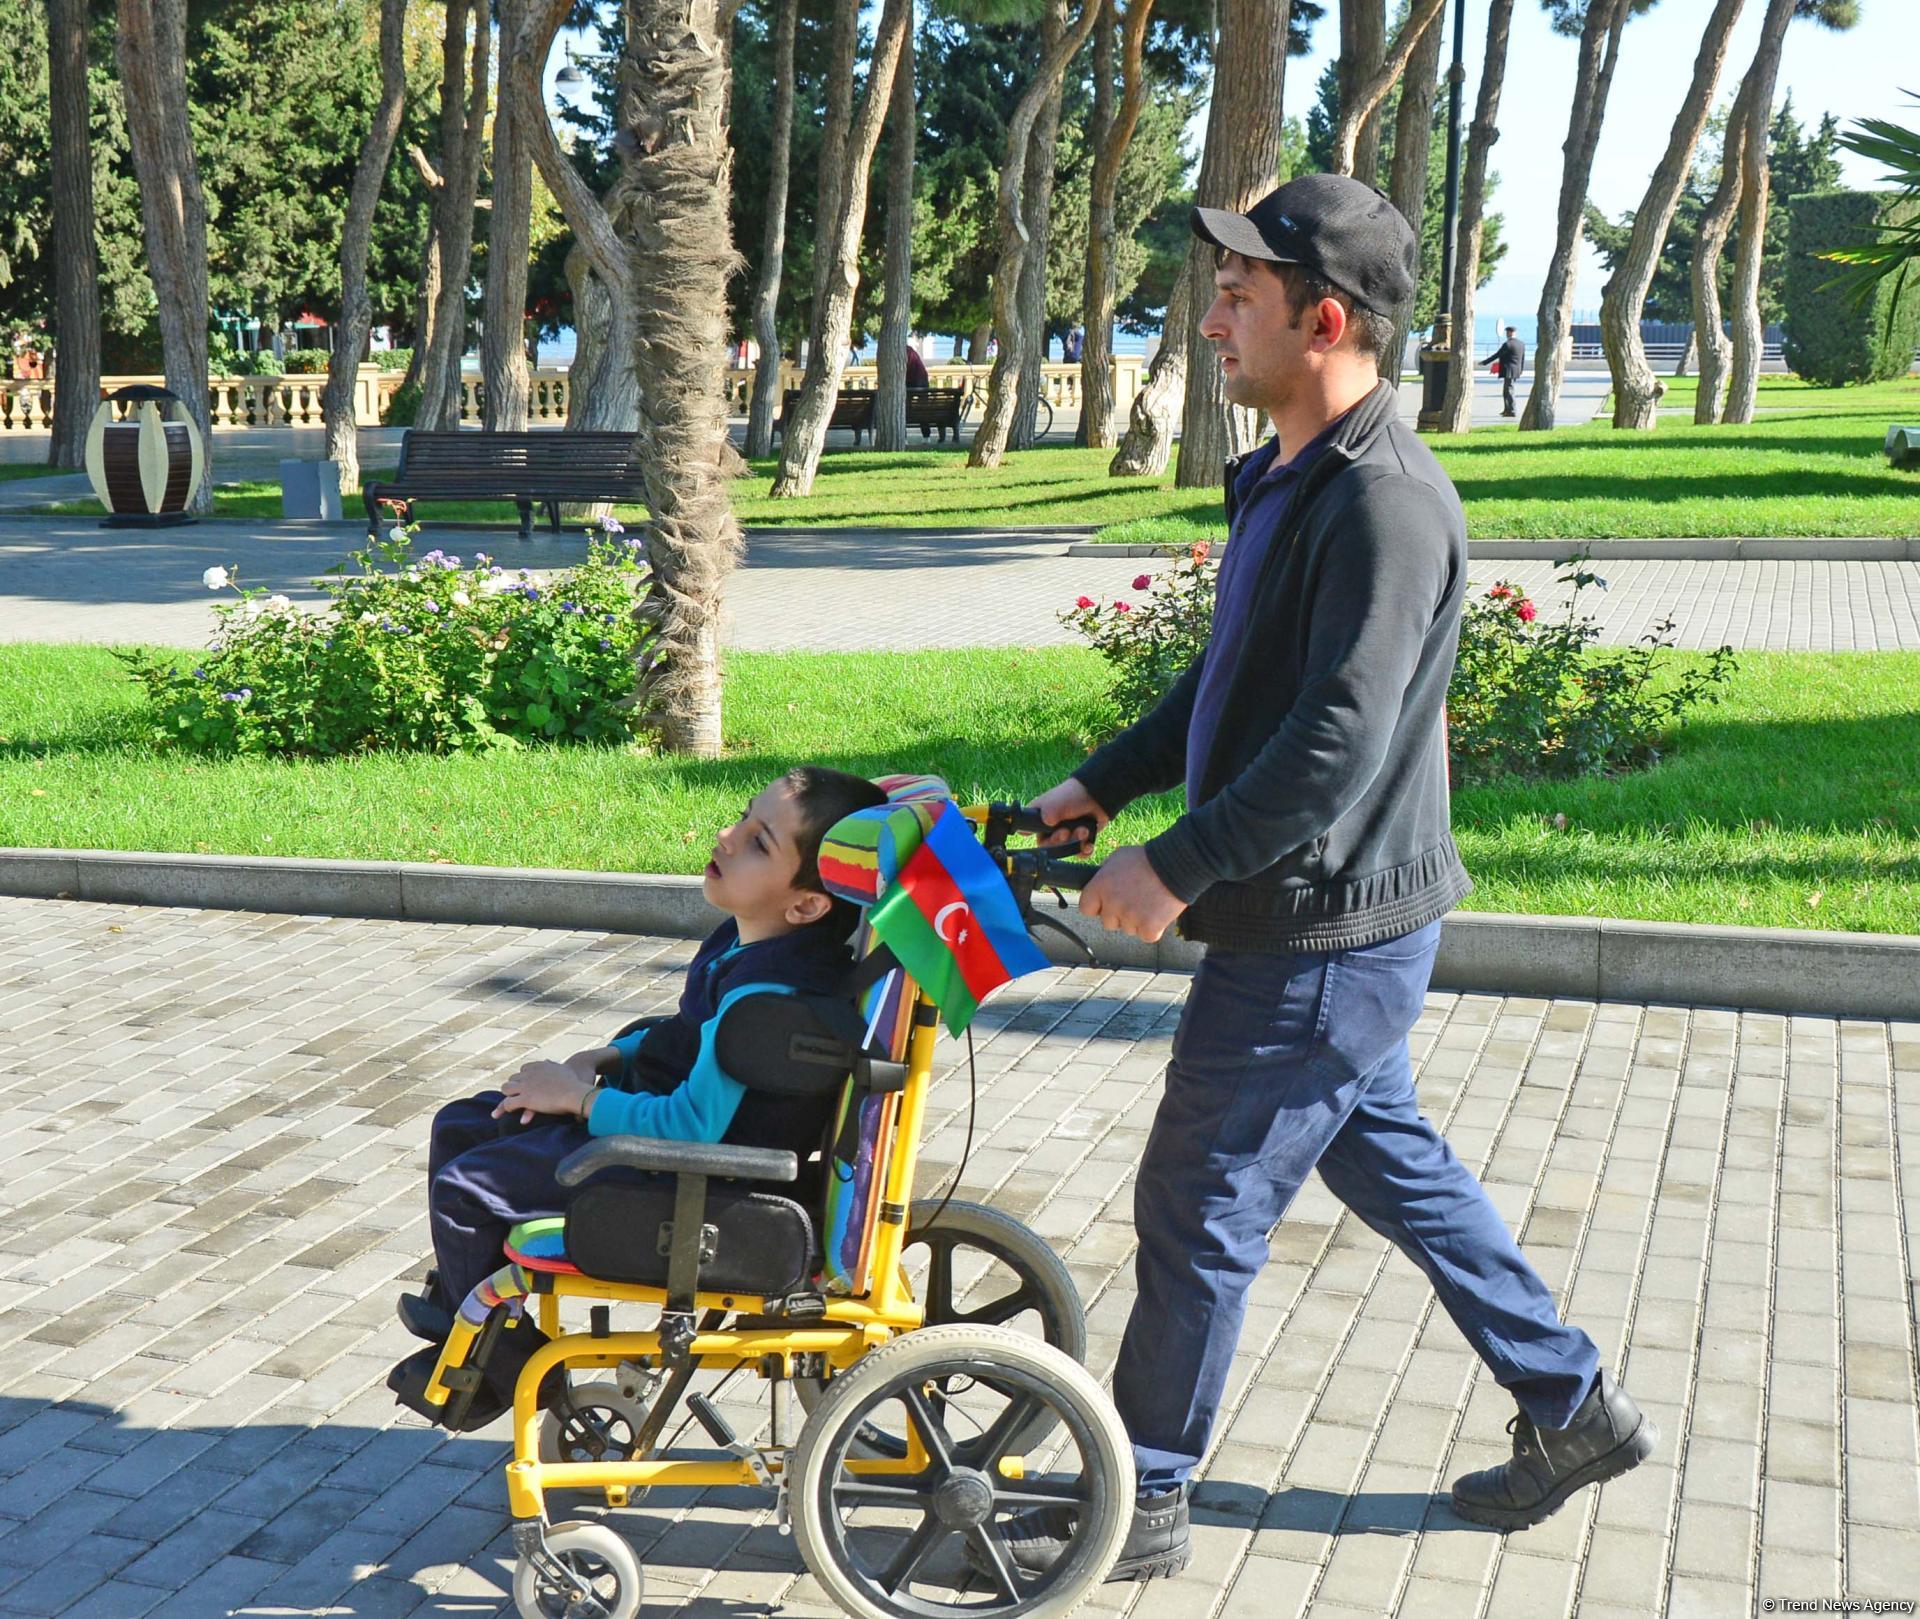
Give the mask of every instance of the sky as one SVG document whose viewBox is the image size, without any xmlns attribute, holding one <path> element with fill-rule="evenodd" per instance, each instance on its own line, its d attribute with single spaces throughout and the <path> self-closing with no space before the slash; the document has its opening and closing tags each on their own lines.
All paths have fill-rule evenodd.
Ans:
<svg viewBox="0 0 1920 1619">
<path fill-rule="evenodd" d="M 1554 35 L 1537 0 L 1516 0 L 1491 165 L 1501 181 L 1492 206 L 1503 215 L 1508 252 L 1494 278 L 1476 295 L 1476 314 L 1531 328 L 1552 246 L 1578 40 Z M 1610 218 L 1637 206 L 1664 149 L 1692 71 L 1711 0 L 1662 0 L 1652 11 L 1627 25 L 1588 194 Z M 1860 0 L 1861 21 L 1850 33 L 1832 34 L 1805 20 L 1790 26 L 1775 101 L 1791 91 L 1795 113 L 1809 129 L 1829 110 L 1843 121 L 1875 115 L 1910 124 L 1920 120 L 1920 109 L 1903 90 L 1920 94 L 1920 0 Z M 1319 75 L 1338 47 L 1337 5 L 1329 5 L 1311 54 L 1288 63 L 1284 111 L 1303 119 L 1313 104 Z M 1716 105 L 1728 98 L 1753 56 L 1765 0 L 1746 0 L 1716 91 Z M 1470 125 L 1479 85 L 1490 0 L 1468 0 L 1462 126 Z M 1584 248 L 1573 301 L 1578 312 L 1597 310 L 1604 271 L 1592 250 Z M 1843 174 L 1848 184 L 1878 185 L 1879 166 L 1842 152 Z M 1444 11 L 1450 31 L 1454 4 L 1449 0 Z"/>
</svg>

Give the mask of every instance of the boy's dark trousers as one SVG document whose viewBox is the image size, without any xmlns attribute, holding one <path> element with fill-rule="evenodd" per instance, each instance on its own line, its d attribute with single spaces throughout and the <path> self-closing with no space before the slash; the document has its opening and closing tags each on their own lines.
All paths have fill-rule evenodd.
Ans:
<svg viewBox="0 0 1920 1619">
<path fill-rule="evenodd" d="M 428 1170 L 430 1227 L 439 1280 L 438 1301 L 456 1312 L 469 1291 L 505 1263 L 503 1247 L 511 1226 L 537 1215 L 563 1213 L 569 1195 L 554 1178 L 559 1164 L 572 1152 L 592 1140 L 583 1122 L 540 1116 L 523 1126 L 516 1111 L 496 1120 L 491 1113 L 503 1097 L 497 1090 L 448 1104 L 437 1114 L 432 1127 Z"/>
<path fill-rule="evenodd" d="M 1247 1290 L 1269 1256 L 1268 1234 L 1316 1166 L 1331 1192 L 1420 1267 L 1469 1343 L 1539 1427 L 1564 1427 L 1595 1380 L 1599 1356 L 1589 1336 L 1560 1322 L 1551 1294 L 1521 1253 L 1481 1185 L 1418 1110 L 1406 1039 L 1422 1007 L 1441 928 L 1436 922 L 1396 940 L 1336 954 L 1207 953 L 1189 992 L 1135 1191 L 1138 1295 L 1118 1357 L 1113 1396 L 1134 1444 L 1140 1489 L 1160 1491 L 1182 1482 L 1207 1451 L 1244 1319 Z"/>
</svg>

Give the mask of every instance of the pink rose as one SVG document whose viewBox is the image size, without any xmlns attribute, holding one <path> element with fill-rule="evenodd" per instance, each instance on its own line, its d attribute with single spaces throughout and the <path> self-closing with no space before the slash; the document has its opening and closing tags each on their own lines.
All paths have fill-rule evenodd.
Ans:
<svg viewBox="0 0 1920 1619">
<path fill-rule="evenodd" d="M 1193 561 L 1197 563 L 1205 562 L 1210 553 L 1210 542 L 1203 540 L 1194 544 L 1191 551 Z"/>
<path fill-rule="evenodd" d="M 1113 605 L 1115 610 L 1121 612 L 1130 612 L 1132 609 L 1130 603 L 1124 600 L 1116 600 Z"/>
<path fill-rule="evenodd" d="M 1512 587 L 1504 584 L 1496 584 L 1487 591 L 1488 598 L 1497 601 L 1503 600 L 1513 597 L 1517 594 Z"/>
<path fill-rule="evenodd" d="M 1132 586 L 1136 591 L 1144 591 L 1149 589 L 1152 582 L 1150 574 L 1142 573 L 1133 579 Z"/>
<path fill-rule="evenodd" d="M 1533 622 L 1537 616 L 1537 610 L 1534 604 L 1528 599 L 1523 598 L 1517 601 L 1514 610 L 1517 617 L 1523 622 Z"/>
<path fill-rule="evenodd" d="M 1090 609 L 1096 605 L 1092 598 L 1085 595 L 1081 595 L 1076 600 L 1075 604 L 1076 608 L 1081 610 Z"/>
</svg>

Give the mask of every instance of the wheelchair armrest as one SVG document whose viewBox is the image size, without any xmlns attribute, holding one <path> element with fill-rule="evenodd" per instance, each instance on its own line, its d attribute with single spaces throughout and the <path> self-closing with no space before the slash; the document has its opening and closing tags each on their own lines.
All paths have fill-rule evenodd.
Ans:
<svg viewBox="0 0 1920 1619">
<path fill-rule="evenodd" d="M 684 1142 L 626 1135 L 600 1137 L 566 1157 L 555 1172 L 560 1185 L 571 1187 L 604 1170 L 616 1167 L 676 1175 L 685 1174 L 764 1181 L 793 1182 L 798 1176 L 798 1160 L 795 1152 L 715 1143 Z"/>
</svg>

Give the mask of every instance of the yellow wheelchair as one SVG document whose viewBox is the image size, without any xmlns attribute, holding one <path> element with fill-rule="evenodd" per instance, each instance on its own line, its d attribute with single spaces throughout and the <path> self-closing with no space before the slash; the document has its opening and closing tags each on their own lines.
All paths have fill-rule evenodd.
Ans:
<svg viewBox="0 0 1920 1619">
<path fill-rule="evenodd" d="M 939 1014 L 932 996 L 873 935 L 871 913 L 847 996 L 749 995 L 719 1025 L 719 1062 L 744 1085 L 797 1094 L 839 1087 L 838 1115 L 807 1189 L 796 1153 L 616 1136 L 597 1139 L 564 1162 L 558 1178 L 575 1190 L 564 1216 L 517 1226 L 508 1244 L 509 1265 L 471 1295 L 442 1351 L 426 1396 L 456 1427 L 496 1341 L 531 1320 L 547 1337 L 516 1380 L 507 1480 L 516 1561 L 512 1597 L 526 1619 L 631 1619 L 641 1608 L 643 1569 L 632 1547 L 605 1522 L 548 1520 L 549 1491 L 598 1491 L 616 1508 L 653 1486 L 757 1485 L 774 1492 L 776 1521 L 833 1601 L 859 1619 L 1052 1619 L 1076 1607 L 1109 1570 L 1128 1531 L 1135 1491 L 1130 1442 L 1103 1389 L 1084 1367 L 1085 1313 L 1067 1268 L 1042 1239 L 1002 1212 L 962 1201 L 914 1200 L 919 1143 L 928 1103 Z M 1026 931 L 1034 886 L 1077 886 L 1094 867 L 1005 846 L 1011 833 L 1039 831 L 1029 811 L 998 804 L 963 811 Z M 1076 1529 L 1064 1555 L 1042 1576 L 1027 1575 L 1008 1556 L 1002 1530 L 1013 1515 L 1047 1505 L 1072 1509 Z M 710 1372 L 751 1374 L 768 1384 L 768 1424 L 743 1438 L 693 1379 Z M 710 1447 L 677 1451 L 667 1425 L 682 1408 Z M 657 1319 L 643 1330 L 613 1330 L 614 1306 L 656 1307 Z M 871 888 L 836 886 L 824 848 L 820 865 L 831 889 L 871 900 Z M 883 826 L 879 865 L 905 858 Z M 563 1305 L 585 1305 L 586 1323 L 563 1324 Z M 648 1172 L 646 1180 L 607 1178 L 607 1170 Z"/>
</svg>

